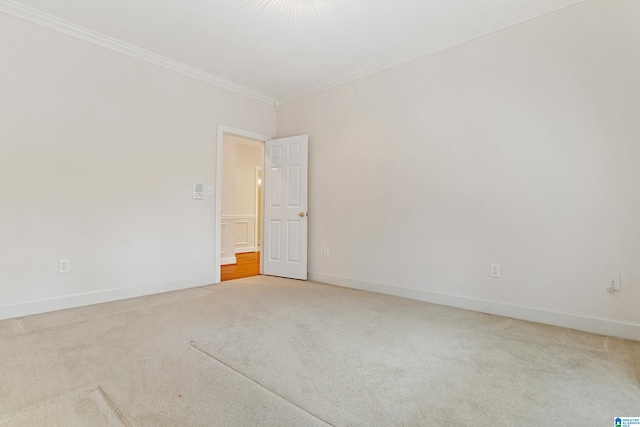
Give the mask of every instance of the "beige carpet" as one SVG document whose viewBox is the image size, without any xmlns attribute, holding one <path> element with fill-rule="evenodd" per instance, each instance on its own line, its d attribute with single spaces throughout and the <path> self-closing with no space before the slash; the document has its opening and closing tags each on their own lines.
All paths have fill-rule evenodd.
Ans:
<svg viewBox="0 0 640 427">
<path fill-rule="evenodd" d="M 404 426 L 533 426 L 554 425 L 610 426 L 616 416 L 640 416 L 640 343 L 633 342 L 386 296 L 313 283 L 262 277 L 255 277 L 206 287 L 27 317 L 0 322 L 0 426 L 272 426 Z"/>
</svg>

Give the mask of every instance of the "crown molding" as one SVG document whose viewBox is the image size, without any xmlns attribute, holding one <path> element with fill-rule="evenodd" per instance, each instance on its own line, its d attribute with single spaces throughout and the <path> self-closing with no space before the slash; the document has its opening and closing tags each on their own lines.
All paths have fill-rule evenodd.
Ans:
<svg viewBox="0 0 640 427">
<path fill-rule="evenodd" d="M 551 0 L 539 5 L 485 21 L 461 31 L 442 37 L 401 53 L 385 60 L 371 64 L 337 78 L 329 80 L 311 88 L 278 99 L 278 105 L 281 106 L 370 75 L 429 55 L 501 30 L 583 2 L 586 0 Z"/>
<path fill-rule="evenodd" d="M 0 11 L 13 16 L 79 39 L 117 52 L 178 73 L 268 104 L 273 105 L 277 99 L 244 86 L 181 63 L 89 29 L 74 24 L 54 16 L 11 0 L 0 0 Z"/>
<path fill-rule="evenodd" d="M 119 40 L 66 21 L 54 16 L 11 0 L 0 0 L 0 11 L 16 17 L 76 38 L 117 52 L 239 94 L 273 106 L 276 111 L 283 105 L 376 73 L 429 55 L 527 21 L 585 1 L 586 0 L 551 0 L 539 5 L 486 21 L 463 30 L 440 38 L 401 53 L 386 60 L 374 63 L 302 91 L 277 99 L 241 85 Z"/>
</svg>

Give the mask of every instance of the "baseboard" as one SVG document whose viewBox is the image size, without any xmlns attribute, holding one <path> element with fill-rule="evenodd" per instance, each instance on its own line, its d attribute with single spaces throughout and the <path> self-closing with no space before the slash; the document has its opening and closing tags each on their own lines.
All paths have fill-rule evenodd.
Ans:
<svg viewBox="0 0 640 427">
<path fill-rule="evenodd" d="M 510 304 L 488 300 L 414 289 L 357 280 L 318 273 L 309 273 L 309 280 L 355 289 L 385 294 L 432 303 L 491 314 L 567 328 L 593 333 L 633 340 L 640 341 L 640 324 L 553 311 L 537 308 Z"/>
<path fill-rule="evenodd" d="M 236 254 L 243 253 L 255 252 L 258 250 L 254 247 L 244 247 L 240 248 L 236 248 L 235 250 Z"/>
<path fill-rule="evenodd" d="M 237 262 L 237 260 L 235 256 L 233 257 L 227 257 L 221 258 L 220 266 L 221 265 L 225 265 L 236 264 Z"/>
<path fill-rule="evenodd" d="M 96 304 L 160 293 L 214 284 L 215 282 L 213 275 L 202 276 L 175 281 L 143 285 L 131 287 L 112 289 L 79 294 L 70 295 L 54 298 L 30 301 L 15 304 L 0 306 L 0 320 L 8 319 L 83 306 Z"/>
</svg>

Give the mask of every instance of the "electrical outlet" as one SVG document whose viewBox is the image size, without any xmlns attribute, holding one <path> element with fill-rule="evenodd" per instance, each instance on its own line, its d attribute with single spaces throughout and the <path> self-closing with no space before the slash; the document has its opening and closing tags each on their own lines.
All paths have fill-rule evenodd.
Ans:
<svg viewBox="0 0 640 427">
<path fill-rule="evenodd" d="M 491 263 L 490 268 L 491 277 L 498 278 L 502 277 L 501 276 L 500 268 L 500 264 L 498 263 Z"/>
<path fill-rule="evenodd" d="M 621 290 L 621 275 L 619 274 L 610 274 L 610 278 L 609 280 L 610 288 L 614 290 L 612 291 L 616 291 L 620 292 Z"/>
<path fill-rule="evenodd" d="M 68 259 L 59 259 L 59 273 L 66 273 L 70 272 L 70 260 Z"/>
<path fill-rule="evenodd" d="M 323 251 L 323 257 L 325 258 L 329 258 L 329 248 L 324 248 Z"/>
</svg>

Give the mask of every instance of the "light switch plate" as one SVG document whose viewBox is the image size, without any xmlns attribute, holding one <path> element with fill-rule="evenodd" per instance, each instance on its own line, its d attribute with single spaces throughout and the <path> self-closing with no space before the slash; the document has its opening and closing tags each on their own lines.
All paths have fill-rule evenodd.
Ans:
<svg viewBox="0 0 640 427">
<path fill-rule="evenodd" d="M 193 186 L 193 199 L 196 200 L 200 200 L 204 199 L 204 185 L 201 183 L 195 183 L 194 181 Z"/>
</svg>

